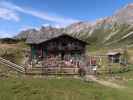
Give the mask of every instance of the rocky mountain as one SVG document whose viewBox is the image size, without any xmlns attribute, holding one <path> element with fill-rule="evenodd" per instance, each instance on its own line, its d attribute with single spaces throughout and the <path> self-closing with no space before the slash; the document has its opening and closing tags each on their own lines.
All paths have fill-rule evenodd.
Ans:
<svg viewBox="0 0 133 100">
<path fill-rule="evenodd" d="M 27 39 L 28 37 L 33 35 L 33 33 L 39 32 L 35 29 L 27 29 L 29 30 L 24 30 L 20 32 L 17 36 L 13 37 L 16 39 Z"/>
<path fill-rule="evenodd" d="M 133 41 L 133 4 L 129 4 L 124 7 L 120 9 L 113 15 L 109 17 L 99 19 L 94 22 L 82 22 L 74 23 L 70 25 L 63 29 L 59 29 L 51 27 L 43 27 L 39 30 L 31 29 L 24 31 L 20 32 L 20 34 L 15 38 L 25 38 L 29 37 L 31 38 L 33 34 L 36 35 L 41 34 L 42 37 L 48 37 L 53 34 L 66 33 L 70 34 L 74 36 L 85 40 L 89 42 L 94 46 L 100 46 L 98 47 L 105 46 L 123 46 L 132 45 Z"/>
<path fill-rule="evenodd" d="M 91 43 L 92 45 L 101 46 L 112 46 L 117 45 L 119 46 L 132 45 L 133 41 L 132 38 L 133 40 L 133 4 L 129 4 L 119 10 L 113 15 L 112 16 L 100 19 L 99 19 L 95 22 L 91 23 L 87 22 L 81 22 L 73 24 L 69 26 L 65 29 L 67 33 L 69 33 L 84 39 Z"/>
</svg>

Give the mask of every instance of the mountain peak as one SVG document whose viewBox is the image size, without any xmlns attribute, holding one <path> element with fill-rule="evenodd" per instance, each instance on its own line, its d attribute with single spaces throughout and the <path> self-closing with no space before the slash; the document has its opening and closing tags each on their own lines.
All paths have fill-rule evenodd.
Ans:
<svg viewBox="0 0 133 100">
<path fill-rule="evenodd" d="M 133 3 L 129 3 L 126 7 L 127 8 L 133 8 Z"/>
</svg>

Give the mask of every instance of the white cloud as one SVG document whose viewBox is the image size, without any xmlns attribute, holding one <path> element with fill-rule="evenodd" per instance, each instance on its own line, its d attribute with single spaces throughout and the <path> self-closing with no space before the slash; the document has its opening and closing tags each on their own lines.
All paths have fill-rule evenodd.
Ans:
<svg viewBox="0 0 133 100">
<path fill-rule="evenodd" d="M 22 27 L 18 30 L 20 31 L 24 31 L 30 29 L 34 29 L 39 30 L 41 28 L 34 26 L 23 25 L 24 26 L 20 26 Z"/>
<path fill-rule="evenodd" d="M 67 25 L 75 22 L 76 22 L 80 21 L 75 19 L 63 17 L 62 16 L 54 15 L 50 13 L 37 11 L 36 10 L 32 10 L 21 7 L 9 2 L 1 2 L 0 4 L 5 7 L 9 9 L 13 9 L 12 10 L 27 14 L 31 15 L 35 17 L 40 18 L 40 19 L 49 21 L 55 23 Z"/>
<path fill-rule="evenodd" d="M 18 15 L 17 16 L 17 12 L 16 14 L 13 10 L 11 10 L 4 8 L 0 8 L 0 19 L 9 20 L 19 21 L 20 19 Z"/>
<path fill-rule="evenodd" d="M 0 0 L 0 19 L 15 21 L 19 21 L 21 16 L 20 16 L 17 14 L 22 13 L 30 15 L 43 20 L 45 21 L 49 21 L 49 23 L 46 25 L 47 24 L 43 24 L 47 26 L 48 25 L 50 25 L 54 27 L 59 28 L 64 27 L 75 22 L 78 22 L 79 20 L 74 19 L 61 16 L 54 13 L 43 12 L 31 9 L 27 9 L 23 7 L 21 7 L 5 0 Z M 0 29 L 0 38 L 7 37 L 11 37 L 17 34 L 18 33 L 12 34 L 11 32 L 1 31 Z M 22 29 L 19 30 L 24 30 L 29 28 L 33 28 L 29 26 L 24 26 L 23 28 L 22 26 Z"/>
<path fill-rule="evenodd" d="M 56 28 L 61 28 L 65 27 L 65 25 L 57 24 L 53 24 L 52 26 Z"/>
<path fill-rule="evenodd" d="M 12 34 L 4 31 L 0 31 L 0 38 L 11 37 L 14 35 Z"/>
<path fill-rule="evenodd" d="M 51 24 L 47 23 L 42 25 L 45 27 L 47 27 L 51 26 L 55 28 L 64 28 L 66 26 L 63 24 L 53 23 Z"/>
</svg>

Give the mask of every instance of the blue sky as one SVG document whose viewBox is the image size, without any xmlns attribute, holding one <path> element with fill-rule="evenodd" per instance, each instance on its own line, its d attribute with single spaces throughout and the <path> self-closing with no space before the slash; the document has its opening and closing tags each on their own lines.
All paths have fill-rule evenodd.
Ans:
<svg viewBox="0 0 133 100">
<path fill-rule="evenodd" d="M 113 15 L 114 12 L 126 5 L 133 2 L 133 0 L 0 0 L 0 37 L 10 37 L 16 35 L 19 31 L 24 30 L 30 28 L 38 28 L 42 26 L 46 26 L 51 25 L 57 27 L 62 27 L 66 26 L 75 22 L 82 21 L 88 21 L 92 22 L 96 20 L 97 19 Z"/>
</svg>

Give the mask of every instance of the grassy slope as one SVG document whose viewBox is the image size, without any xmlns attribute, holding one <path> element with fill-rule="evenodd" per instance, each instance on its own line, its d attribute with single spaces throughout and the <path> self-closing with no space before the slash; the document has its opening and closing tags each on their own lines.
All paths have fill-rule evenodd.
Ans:
<svg viewBox="0 0 133 100">
<path fill-rule="evenodd" d="M 133 81 L 131 80 L 123 84 L 127 86 L 128 87 L 130 87 L 130 89 L 126 89 L 122 90 L 114 89 L 97 84 L 92 82 L 86 83 L 79 80 L 71 79 L 54 79 L 50 80 L 40 79 L 34 79 L 10 78 L 0 77 L 0 100 L 117 100 L 133 100 L 133 95 L 132 97 L 133 91 L 132 93 L 133 85 Z M 119 76 L 129 78 L 127 79 L 132 78 L 133 72 L 131 71 L 126 73 L 116 74 Z M 5 74 L 9 73 L 9 69 L 8 72 L 5 67 L 0 66 L 0 67 L 2 70 L 0 72 L 1 72 Z M 109 50 L 103 49 L 105 50 L 99 50 L 99 52 L 98 53 L 96 49 L 94 52 L 91 52 L 95 54 L 100 53 L 105 53 Z M 17 45 L 19 48 L 20 44 L 22 47 L 17 49 L 20 50 L 24 47 L 21 43 Z M 130 54 L 132 54 L 132 48 L 130 51 Z M 20 57 L 21 59 L 21 56 L 14 56 L 18 58 Z M 12 75 L 12 71 L 8 76 Z M 12 49 L 15 50 L 15 49 L 16 48 Z M 0 74 L 1 77 L 1 73 Z"/>
<path fill-rule="evenodd" d="M 21 64 L 24 56 L 24 52 L 26 48 L 27 50 L 28 46 L 26 45 L 24 44 L 26 43 L 20 42 L 16 44 L 0 44 L 0 56 L 15 63 L 20 64 Z"/>
<path fill-rule="evenodd" d="M 0 99 L 3 100 L 117 100 L 133 100 L 133 97 L 130 92 L 129 94 L 127 91 L 122 91 L 110 88 L 105 87 L 94 83 L 86 83 L 79 80 L 71 79 L 54 79 L 50 80 L 36 79 L 3 79 L 5 80 L 0 80 Z"/>
<path fill-rule="evenodd" d="M 6 44 L 8 43 L 1 44 L 0 42 L 0 56 L 6 59 L 19 65 L 22 65 L 24 61 L 23 62 L 24 58 L 24 50 L 28 48 L 27 44 L 26 46 L 24 42 L 18 42 L 20 43 L 12 44 Z M 21 75 L 17 72 L 2 64 L 0 64 L 0 77 L 3 76 L 1 77 L 6 77 L 10 76 L 14 77 L 15 75 L 15 77 L 19 75 L 19 76 Z"/>
</svg>

